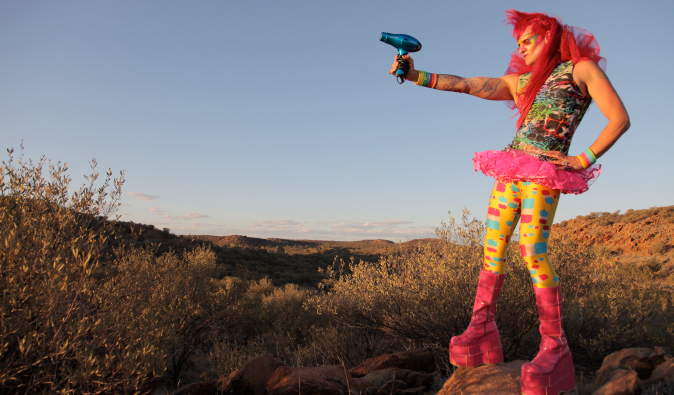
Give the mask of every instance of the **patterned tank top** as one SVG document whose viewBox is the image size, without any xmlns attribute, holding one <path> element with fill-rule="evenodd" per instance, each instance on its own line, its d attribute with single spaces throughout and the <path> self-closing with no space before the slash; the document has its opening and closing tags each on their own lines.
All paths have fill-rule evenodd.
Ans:
<svg viewBox="0 0 674 395">
<path fill-rule="evenodd" d="M 505 149 L 512 148 L 529 153 L 543 160 L 549 159 L 544 153 L 550 151 L 561 151 L 564 155 L 568 154 L 572 138 L 591 102 L 591 97 L 584 95 L 573 79 L 573 63 L 569 61 L 557 66 L 540 89 L 523 123 L 517 132 L 513 141 Z M 519 76 L 517 93 L 525 86 L 529 79 L 531 73 L 526 73 Z"/>
</svg>

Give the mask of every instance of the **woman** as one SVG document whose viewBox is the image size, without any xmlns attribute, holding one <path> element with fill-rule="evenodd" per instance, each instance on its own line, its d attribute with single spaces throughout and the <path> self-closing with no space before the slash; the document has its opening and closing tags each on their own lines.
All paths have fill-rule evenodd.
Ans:
<svg viewBox="0 0 674 395">
<path fill-rule="evenodd" d="M 542 13 L 525 13 L 509 9 L 506 13 L 518 45 L 505 76 L 498 78 L 466 78 L 450 75 L 439 75 L 415 70 L 413 61 L 407 54 L 404 58 L 410 66 L 404 78 L 425 87 L 468 94 L 490 100 L 512 101 L 518 109 L 517 131 L 513 142 L 501 151 L 476 152 L 473 160 L 475 168 L 496 179 L 489 202 L 485 243 L 484 266 L 481 270 L 471 323 L 464 333 L 451 339 L 449 352 L 451 364 L 467 367 L 504 362 L 499 333 L 494 320 L 495 306 L 504 278 L 507 244 L 516 224 L 520 222 L 520 247 L 533 281 L 540 321 L 541 343 L 537 357 L 522 367 L 522 393 L 529 395 L 554 395 L 575 389 L 573 362 L 562 327 L 562 300 L 560 280 L 546 253 L 549 234 L 561 193 L 579 194 L 585 192 L 600 173 L 600 165 L 595 164 L 630 126 L 629 117 L 622 102 L 599 64 L 603 63 L 596 40 L 589 32 L 561 24 L 559 20 Z M 593 99 L 609 121 L 595 142 L 580 155 L 568 156 L 569 146 L 576 129 Z M 399 65 L 396 60 L 390 72 L 394 74 Z"/>
</svg>

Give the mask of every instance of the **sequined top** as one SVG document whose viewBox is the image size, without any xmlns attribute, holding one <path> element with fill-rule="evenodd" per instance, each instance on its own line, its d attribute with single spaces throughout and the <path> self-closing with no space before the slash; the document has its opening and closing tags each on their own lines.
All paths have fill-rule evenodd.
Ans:
<svg viewBox="0 0 674 395">
<path fill-rule="evenodd" d="M 557 66 L 545 82 L 538 93 L 523 123 L 517 132 L 513 141 L 506 149 L 512 148 L 526 152 L 545 160 L 549 159 L 544 153 L 550 151 L 561 151 L 564 156 L 568 154 L 572 138 L 591 102 L 591 97 L 584 95 L 573 79 L 573 63 L 569 61 Z M 531 74 L 526 72 L 519 77 L 517 90 L 519 92 L 525 86 Z"/>
</svg>

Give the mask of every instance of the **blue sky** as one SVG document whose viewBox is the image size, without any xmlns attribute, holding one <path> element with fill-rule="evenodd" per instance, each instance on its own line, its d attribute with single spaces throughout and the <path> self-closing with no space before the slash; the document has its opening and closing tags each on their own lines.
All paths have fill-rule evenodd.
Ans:
<svg viewBox="0 0 674 395">
<path fill-rule="evenodd" d="M 673 166 L 669 164 L 674 135 L 669 115 L 674 107 L 671 79 L 674 1 L 471 1 L 193 1 L 4 1 L 0 2 L 0 138 L 3 148 L 18 147 L 23 139 L 26 157 L 67 161 L 74 182 L 82 183 L 90 159 L 96 157 L 102 169 L 127 170 L 120 213 L 123 219 L 165 227 L 178 234 L 242 235 L 302 239 L 356 240 L 381 238 L 396 241 L 428 237 L 450 211 L 457 216 L 465 205 L 477 218 L 484 219 L 492 180 L 472 170 L 472 152 L 501 148 L 513 139 L 515 119 L 503 103 L 397 83 L 387 72 L 397 51 L 378 40 L 381 31 L 413 35 L 424 45 L 414 57 L 418 69 L 467 77 L 502 75 L 516 44 L 503 20 L 505 8 L 546 12 L 594 33 L 607 60 L 607 72 L 631 116 L 632 127 L 602 159 L 603 173 L 587 194 L 562 197 L 555 222 L 594 212 L 649 208 L 674 204 Z M 575 136 L 570 153 L 579 154 L 595 140 L 607 121 L 593 104 Z"/>
</svg>

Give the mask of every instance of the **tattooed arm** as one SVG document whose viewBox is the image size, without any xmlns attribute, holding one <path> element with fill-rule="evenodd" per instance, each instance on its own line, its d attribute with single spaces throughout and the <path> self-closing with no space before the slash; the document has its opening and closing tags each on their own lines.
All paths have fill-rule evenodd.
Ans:
<svg viewBox="0 0 674 395">
<path fill-rule="evenodd" d="M 498 78 L 479 77 L 469 78 L 465 78 L 452 75 L 438 75 L 438 80 L 435 89 L 469 94 L 481 98 L 489 100 L 514 100 L 515 93 L 515 89 L 517 82 L 517 76 L 511 75 Z"/>
<path fill-rule="evenodd" d="M 469 94 L 481 98 L 489 100 L 516 100 L 517 75 L 509 75 L 498 78 L 479 77 L 471 78 L 467 78 L 451 75 L 443 74 L 439 74 L 437 83 L 435 89 Z M 409 63 L 410 67 L 409 71 L 405 74 L 405 79 L 414 82 L 418 80 L 419 73 L 414 67 L 414 60 L 408 55 L 403 56 Z M 396 59 L 389 73 L 394 74 L 398 64 Z"/>
</svg>

